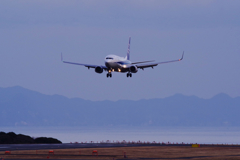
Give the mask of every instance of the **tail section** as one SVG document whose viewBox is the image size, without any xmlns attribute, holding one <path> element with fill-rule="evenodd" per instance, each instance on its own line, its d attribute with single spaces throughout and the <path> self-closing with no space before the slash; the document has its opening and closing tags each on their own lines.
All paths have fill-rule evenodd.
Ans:
<svg viewBox="0 0 240 160">
<path fill-rule="evenodd" d="M 129 41 L 127 54 L 126 59 L 129 60 L 130 60 L 130 47 L 131 37 L 129 37 Z"/>
</svg>

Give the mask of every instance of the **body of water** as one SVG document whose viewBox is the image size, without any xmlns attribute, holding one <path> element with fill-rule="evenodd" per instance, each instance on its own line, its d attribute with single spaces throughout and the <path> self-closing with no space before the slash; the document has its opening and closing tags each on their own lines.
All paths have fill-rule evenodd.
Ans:
<svg viewBox="0 0 240 160">
<path fill-rule="evenodd" d="M 1 127 L 0 131 L 7 132 L 14 132 L 17 134 L 23 134 L 28 135 L 32 137 L 51 137 L 56 138 L 60 140 L 64 143 L 75 142 L 88 142 L 92 141 L 97 142 L 110 140 L 115 142 L 118 141 L 141 141 L 150 142 L 157 141 L 155 142 L 187 143 L 218 144 L 240 144 L 240 127 L 131 127 L 133 128 L 127 127 L 128 128 L 122 127 L 36 127 L 32 128 L 26 127 Z"/>
</svg>

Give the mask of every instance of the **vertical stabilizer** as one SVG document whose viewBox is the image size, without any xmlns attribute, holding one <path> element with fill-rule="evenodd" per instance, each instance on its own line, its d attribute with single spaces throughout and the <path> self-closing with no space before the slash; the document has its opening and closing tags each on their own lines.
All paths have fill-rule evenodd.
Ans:
<svg viewBox="0 0 240 160">
<path fill-rule="evenodd" d="M 128 46 L 127 57 L 126 56 L 127 60 L 130 60 L 130 47 L 131 37 L 129 37 L 129 42 Z"/>
</svg>

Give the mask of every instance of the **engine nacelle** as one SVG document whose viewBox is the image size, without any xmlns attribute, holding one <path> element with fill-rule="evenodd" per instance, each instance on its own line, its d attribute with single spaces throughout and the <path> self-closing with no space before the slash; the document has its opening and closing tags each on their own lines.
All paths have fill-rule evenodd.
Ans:
<svg viewBox="0 0 240 160">
<path fill-rule="evenodd" d="M 137 67 L 133 65 L 134 66 L 130 66 L 129 69 L 130 72 L 135 73 L 138 71 Z"/>
<path fill-rule="evenodd" d="M 103 72 L 103 68 L 100 66 L 98 66 L 95 68 L 95 72 L 101 74 Z"/>
</svg>

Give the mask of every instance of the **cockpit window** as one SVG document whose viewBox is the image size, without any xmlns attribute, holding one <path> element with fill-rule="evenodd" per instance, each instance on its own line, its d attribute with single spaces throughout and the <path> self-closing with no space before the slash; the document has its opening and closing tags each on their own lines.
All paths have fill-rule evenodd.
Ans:
<svg viewBox="0 0 240 160">
<path fill-rule="evenodd" d="M 106 59 L 114 59 L 111 57 L 106 57 Z"/>
</svg>

